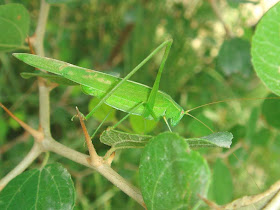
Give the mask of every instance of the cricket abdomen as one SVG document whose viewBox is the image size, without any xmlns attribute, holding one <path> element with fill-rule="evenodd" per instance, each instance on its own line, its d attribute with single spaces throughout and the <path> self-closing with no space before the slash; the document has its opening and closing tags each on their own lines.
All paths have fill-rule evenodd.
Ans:
<svg viewBox="0 0 280 210">
<path fill-rule="evenodd" d="M 151 91 L 151 88 L 147 86 L 131 81 L 127 81 L 120 86 L 105 102 L 108 105 L 122 111 L 126 112 L 130 112 L 135 115 L 140 115 L 144 117 L 145 107 L 145 103 L 139 107 L 135 110 L 131 111 L 131 110 L 142 102 L 147 102 L 148 98 Z M 159 118 L 166 115 L 167 110 L 171 107 L 175 108 L 180 107 L 172 99 L 170 96 L 160 91 L 158 91 L 153 109 L 155 116 Z M 95 86 L 94 88 L 85 86 L 82 86 L 83 91 L 87 94 L 100 98 L 104 97 L 116 84 L 116 82 L 105 90 L 104 88 L 100 89 Z M 150 114 L 146 119 L 154 119 Z"/>
</svg>

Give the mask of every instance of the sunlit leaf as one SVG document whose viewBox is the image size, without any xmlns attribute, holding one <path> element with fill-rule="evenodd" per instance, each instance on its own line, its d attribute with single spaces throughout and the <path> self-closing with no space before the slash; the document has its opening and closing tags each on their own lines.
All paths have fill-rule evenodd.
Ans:
<svg viewBox="0 0 280 210">
<path fill-rule="evenodd" d="M 206 162 L 198 152 L 191 151 L 188 145 L 184 139 L 173 133 L 163 133 L 153 138 L 152 138 L 145 148 L 142 154 L 139 171 L 140 175 L 140 185 L 145 203 L 148 209 L 193 209 L 199 206 L 201 201 L 197 194 L 205 196 L 208 190 L 210 177 L 210 171 Z"/>
<path fill-rule="evenodd" d="M 232 133 L 228 132 L 219 132 L 211 134 L 210 135 L 198 138 L 192 138 L 186 139 L 187 142 L 191 148 L 208 147 L 217 147 L 230 148 L 230 146 L 232 142 L 233 137 Z"/>
<path fill-rule="evenodd" d="M 252 60 L 253 64 L 258 76 L 267 87 L 273 92 L 278 95 L 280 95 L 280 43 L 279 33 L 280 29 L 280 1 L 275 6 L 270 9 L 262 18 L 258 24 L 252 42 Z"/>
</svg>

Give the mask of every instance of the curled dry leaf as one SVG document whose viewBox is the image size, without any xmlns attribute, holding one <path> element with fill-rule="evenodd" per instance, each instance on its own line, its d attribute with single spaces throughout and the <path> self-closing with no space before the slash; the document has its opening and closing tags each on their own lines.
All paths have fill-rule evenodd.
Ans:
<svg viewBox="0 0 280 210">
<path fill-rule="evenodd" d="M 240 209 L 244 210 L 255 209 L 257 210 L 262 209 L 279 209 L 280 205 L 279 199 L 276 199 L 279 197 L 280 189 L 280 180 L 275 183 L 266 191 L 262 193 L 256 195 L 250 196 L 246 196 L 242 197 L 222 206 L 220 206 L 215 203 L 204 198 L 202 198 L 206 204 L 210 207 L 214 209 Z M 277 201 L 279 202 L 275 202 L 275 199 L 279 200 Z"/>
</svg>

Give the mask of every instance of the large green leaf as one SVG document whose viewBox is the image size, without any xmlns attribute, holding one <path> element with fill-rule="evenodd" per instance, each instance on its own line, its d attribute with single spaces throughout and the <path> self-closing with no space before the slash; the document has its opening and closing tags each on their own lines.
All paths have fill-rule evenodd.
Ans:
<svg viewBox="0 0 280 210">
<path fill-rule="evenodd" d="M 8 4 L 6 5 L 1 5 L 0 8 L 0 32 L 1 30 L 0 37 L 0 51 L 8 51 L 24 47 L 24 41 L 28 34 L 30 22 L 30 19 L 28 11 L 20 4 Z"/>
<path fill-rule="evenodd" d="M 0 195 L 0 209 L 27 209 L 25 210 L 34 209 L 71 209 L 74 207 L 75 199 L 75 192 L 73 183 L 70 175 L 65 168 L 58 164 L 50 164 L 41 169 L 35 169 L 27 171 L 21 174 L 11 181 L 3 190 Z"/>
<path fill-rule="evenodd" d="M 173 133 L 163 133 L 153 138 L 152 138 L 145 148 L 142 154 L 139 171 L 141 188 L 145 203 L 148 209 L 194 209 L 198 207 L 201 201 L 197 195 L 205 196 L 208 190 L 210 177 L 210 171 L 206 162 L 198 152 L 191 151 L 185 140 L 179 136 Z"/>
<path fill-rule="evenodd" d="M 280 23 L 280 2 L 279 2 L 266 13 L 258 24 L 252 42 L 252 60 L 253 64 L 258 76 L 267 87 L 273 92 L 278 95 L 280 95 Z"/>
</svg>

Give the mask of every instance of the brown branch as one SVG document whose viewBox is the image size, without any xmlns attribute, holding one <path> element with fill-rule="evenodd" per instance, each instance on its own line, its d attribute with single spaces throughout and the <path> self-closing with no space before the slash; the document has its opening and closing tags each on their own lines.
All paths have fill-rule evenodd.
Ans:
<svg viewBox="0 0 280 210">
<path fill-rule="evenodd" d="M 132 23 L 128 23 L 122 31 L 118 40 L 117 43 L 112 50 L 108 60 L 106 64 L 107 66 L 111 67 L 113 63 L 115 66 L 118 61 L 117 62 L 117 58 L 123 46 L 128 39 L 134 27 L 134 24 Z"/>
<path fill-rule="evenodd" d="M 92 165 L 96 166 L 96 167 L 101 165 L 103 160 L 102 159 L 97 153 L 93 145 L 89 134 L 83 120 L 84 120 L 81 115 L 77 106 L 76 108 L 80 122 L 85 138 L 86 143 L 89 151 L 90 157 L 90 159 L 89 160 Z"/>
</svg>

